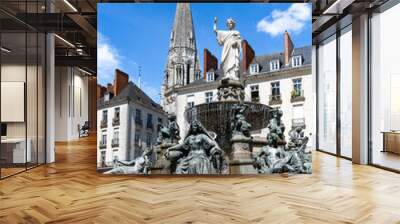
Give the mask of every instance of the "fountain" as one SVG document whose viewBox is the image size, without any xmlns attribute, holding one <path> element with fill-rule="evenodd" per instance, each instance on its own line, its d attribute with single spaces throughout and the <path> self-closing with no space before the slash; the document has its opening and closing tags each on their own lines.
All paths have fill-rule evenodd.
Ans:
<svg viewBox="0 0 400 224">
<path fill-rule="evenodd" d="M 163 148 L 163 154 L 169 164 L 165 169 L 174 174 L 245 174 L 290 172 L 295 173 L 311 173 L 311 156 L 305 154 L 305 147 L 308 141 L 307 137 L 302 137 L 302 129 L 291 130 L 290 143 L 286 146 L 284 131 L 285 127 L 281 121 L 282 111 L 270 107 L 261 103 L 245 101 L 244 86 L 239 73 L 239 58 L 242 40 L 238 31 L 234 29 L 236 22 L 232 19 L 227 19 L 227 25 L 229 30 L 225 31 L 216 29 L 217 18 L 214 22 L 214 31 L 217 36 L 218 43 L 223 46 L 221 65 L 224 75 L 218 88 L 218 101 L 196 105 L 185 110 L 185 117 L 190 126 L 188 133 L 181 143 L 170 142 L 167 149 Z M 250 132 L 262 129 L 268 127 L 267 145 L 262 148 L 257 154 L 253 154 L 253 139 Z M 165 129 L 169 134 L 173 127 Z"/>
</svg>

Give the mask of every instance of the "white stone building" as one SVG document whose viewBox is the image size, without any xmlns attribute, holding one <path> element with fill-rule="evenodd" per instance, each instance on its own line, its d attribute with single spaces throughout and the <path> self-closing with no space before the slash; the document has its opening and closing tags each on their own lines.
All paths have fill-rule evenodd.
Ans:
<svg viewBox="0 0 400 224">
<path fill-rule="evenodd" d="M 315 117 L 314 92 L 312 85 L 311 46 L 295 48 L 288 33 L 285 31 L 283 51 L 266 55 L 256 55 L 248 42 L 244 40 L 242 45 L 241 78 L 245 87 L 245 100 L 250 101 L 255 101 L 275 108 L 278 107 L 283 111 L 283 121 L 286 127 L 285 133 L 286 137 L 292 126 L 305 124 L 306 128 L 305 133 L 312 136 L 315 132 Z M 218 67 L 218 60 L 206 48 L 204 51 L 204 67 L 202 76 L 189 74 L 188 77 L 195 77 L 180 85 L 171 85 L 170 79 L 172 74 L 176 78 L 176 73 L 166 72 L 164 84 L 162 88 L 162 99 L 161 104 L 167 113 L 175 113 L 177 116 L 177 122 L 181 129 L 181 138 L 185 137 L 188 127 L 184 112 L 187 108 L 196 105 L 216 100 L 219 81 L 222 77 L 221 71 Z M 178 3 L 174 25 L 177 23 L 177 16 L 184 14 L 192 21 L 190 9 L 187 4 L 184 8 Z M 265 139 L 268 130 L 264 129 L 251 134 Z M 180 33 L 184 36 L 178 38 L 182 40 L 190 40 L 190 35 L 184 35 L 186 32 L 178 32 L 175 25 L 172 33 Z M 185 54 L 174 51 L 174 56 L 171 56 L 171 50 L 168 56 L 167 65 L 169 65 L 171 59 Z M 194 33 L 194 29 L 192 26 L 189 33 Z M 314 145 L 310 141 L 309 146 Z M 179 16 L 178 23 L 181 19 Z"/>
<path fill-rule="evenodd" d="M 158 124 L 163 124 L 167 119 L 160 105 L 156 103 L 137 86 L 134 83 L 130 82 L 125 85 L 122 83 L 122 87 L 120 91 L 114 91 L 117 95 L 113 96 L 113 91 L 108 91 L 98 102 L 97 120 L 97 136 L 98 142 L 97 165 L 98 169 L 106 168 L 112 166 L 115 159 L 122 161 L 130 161 L 141 155 L 145 148 L 150 147 L 156 143 L 158 131 Z"/>
</svg>

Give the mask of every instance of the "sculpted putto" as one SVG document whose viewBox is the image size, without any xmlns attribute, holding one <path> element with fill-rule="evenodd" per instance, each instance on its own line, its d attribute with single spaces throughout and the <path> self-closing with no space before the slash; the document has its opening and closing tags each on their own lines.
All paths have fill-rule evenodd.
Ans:
<svg viewBox="0 0 400 224">
<path fill-rule="evenodd" d="M 214 21 L 214 31 L 217 36 L 217 41 L 219 45 L 223 46 L 221 61 L 221 65 L 224 72 L 224 78 L 228 79 L 239 80 L 239 72 L 240 52 L 242 39 L 238 30 L 234 30 L 236 23 L 232 18 L 227 19 L 227 26 L 228 30 L 217 30 L 217 19 L 215 16 Z"/>
</svg>

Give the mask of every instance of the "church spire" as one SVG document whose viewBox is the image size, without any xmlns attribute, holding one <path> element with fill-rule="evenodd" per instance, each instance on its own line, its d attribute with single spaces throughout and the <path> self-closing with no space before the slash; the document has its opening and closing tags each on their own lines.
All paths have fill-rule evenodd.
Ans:
<svg viewBox="0 0 400 224">
<path fill-rule="evenodd" d="M 173 29 L 171 33 L 171 43 L 170 48 L 181 47 L 185 47 L 193 49 L 196 49 L 196 43 L 192 15 L 189 3 L 177 3 L 175 16 L 174 21 Z"/>
</svg>

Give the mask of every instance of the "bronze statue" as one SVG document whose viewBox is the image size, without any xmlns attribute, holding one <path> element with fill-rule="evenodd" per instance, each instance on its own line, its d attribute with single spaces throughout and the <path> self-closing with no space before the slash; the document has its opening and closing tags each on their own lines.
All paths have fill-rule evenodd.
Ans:
<svg viewBox="0 0 400 224">
<path fill-rule="evenodd" d="M 168 118 L 168 125 L 165 127 L 164 127 L 159 124 L 160 126 L 160 130 L 158 134 L 157 143 L 159 145 L 163 144 L 164 143 L 178 143 L 178 142 L 180 139 L 180 129 L 176 121 L 176 116 L 174 115 L 169 115 Z"/>
<path fill-rule="evenodd" d="M 148 174 L 150 170 L 151 164 L 152 166 L 150 157 L 153 153 L 153 148 L 148 148 L 143 151 L 142 156 L 139 157 L 131 161 L 125 162 L 120 161 L 117 159 L 115 159 L 114 164 L 114 168 L 106 172 L 103 173 L 106 174 Z M 123 166 L 118 166 L 121 164 Z"/>
<path fill-rule="evenodd" d="M 281 118 L 283 114 L 281 110 L 279 109 L 275 109 L 270 112 L 272 118 L 271 118 L 267 127 L 269 130 L 269 132 L 267 136 L 267 145 L 271 146 L 276 148 L 279 145 L 284 145 L 286 144 L 284 135 L 285 127 L 282 121 L 281 122 Z"/>
<path fill-rule="evenodd" d="M 197 120 L 193 120 L 190 124 L 190 127 L 187 135 L 182 143 L 168 148 L 165 155 L 167 159 L 171 161 L 171 171 L 177 174 L 219 174 L 228 172 L 228 167 L 225 158 L 224 151 L 220 149 L 213 137 Z"/>
<path fill-rule="evenodd" d="M 231 120 L 231 124 L 232 136 L 243 136 L 249 138 L 251 137 L 250 132 L 252 125 L 246 121 L 246 119 L 244 115 L 244 113 L 248 108 L 248 106 L 243 104 L 238 104 L 233 106 L 232 111 L 233 111 Z"/>
</svg>

